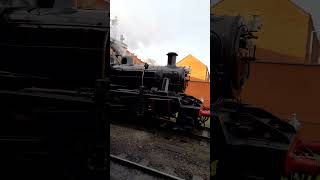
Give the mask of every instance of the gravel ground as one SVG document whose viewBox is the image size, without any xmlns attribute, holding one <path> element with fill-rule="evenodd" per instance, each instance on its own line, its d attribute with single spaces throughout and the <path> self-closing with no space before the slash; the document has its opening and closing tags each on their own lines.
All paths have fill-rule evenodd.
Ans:
<svg viewBox="0 0 320 180">
<path fill-rule="evenodd" d="M 155 169 L 185 179 L 199 179 L 208 180 L 210 167 L 209 156 L 209 144 L 183 137 L 172 136 L 166 137 L 157 133 L 152 133 L 120 126 L 116 125 L 110 125 L 110 143 L 111 141 L 110 152 L 113 154 L 129 160 Z M 115 166 L 111 164 L 111 170 L 115 170 Z"/>
</svg>

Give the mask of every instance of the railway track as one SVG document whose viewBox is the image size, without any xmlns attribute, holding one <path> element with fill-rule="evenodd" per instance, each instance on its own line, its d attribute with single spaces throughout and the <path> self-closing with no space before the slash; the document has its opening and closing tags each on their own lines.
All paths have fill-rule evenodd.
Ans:
<svg viewBox="0 0 320 180">
<path fill-rule="evenodd" d="M 133 162 L 118 156 L 110 154 L 111 177 L 111 178 L 115 180 L 122 179 L 129 179 L 127 178 L 134 179 L 141 179 L 160 180 L 182 180 L 184 179 L 162 172 L 157 170 L 141 164 Z M 115 173 L 120 173 L 121 172 L 121 174 L 117 174 Z M 126 172 L 122 172 L 120 171 L 124 171 Z"/>
<path fill-rule="evenodd" d="M 198 179 L 207 180 L 209 176 L 209 171 L 208 167 L 210 166 L 209 155 L 209 143 L 193 138 L 178 135 L 170 131 L 162 131 L 156 128 L 153 132 L 149 132 L 153 130 L 136 125 L 135 129 L 133 124 L 129 124 L 128 127 L 121 125 L 110 124 L 111 140 L 110 153 L 111 153 L 120 157 L 158 170 L 175 176 L 189 180 L 194 179 Z"/>
</svg>

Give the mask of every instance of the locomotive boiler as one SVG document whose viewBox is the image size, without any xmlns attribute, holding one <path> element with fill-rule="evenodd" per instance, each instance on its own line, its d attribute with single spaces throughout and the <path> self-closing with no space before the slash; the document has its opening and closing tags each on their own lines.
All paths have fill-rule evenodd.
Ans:
<svg viewBox="0 0 320 180">
<path fill-rule="evenodd" d="M 189 78 L 189 70 L 185 67 L 176 67 L 175 61 L 177 54 L 175 53 L 168 53 L 168 66 L 153 66 L 145 64 L 133 64 L 131 57 L 123 57 L 120 64 L 113 64 L 111 71 L 111 82 L 116 82 L 117 85 L 121 85 L 123 88 L 134 89 L 139 89 L 142 85 L 144 89 L 159 91 L 170 91 L 178 93 L 178 92 L 183 93 L 187 86 Z"/>
<path fill-rule="evenodd" d="M 241 16 L 219 16 L 211 15 L 211 46 L 213 78 L 212 78 L 215 85 L 211 90 L 212 99 L 211 103 L 213 111 L 212 122 L 213 132 L 211 146 L 212 155 L 211 158 L 213 166 L 216 171 L 212 175 L 214 179 L 282 179 L 282 176 L 288 176 L 293 173 L 309 174 L 314 176 L 320 173 L 320 167 L 316 158 L 316 154 L 320 152 L 320 142 L 301 140 L 298 134 L 298 120 L 295 118 L 287 120 L 281 119 L 265 110 L 252 105 L 244 104 L 240 99 L 242 88 L 249 75 L 254 76 L 254 74 L 250 74 L 250 63 L 255 60 L 255 52 L 254 39 L 256 39 L 255 33 L 259 30 L 253 21 L 248 24 Z"/>
</svg>

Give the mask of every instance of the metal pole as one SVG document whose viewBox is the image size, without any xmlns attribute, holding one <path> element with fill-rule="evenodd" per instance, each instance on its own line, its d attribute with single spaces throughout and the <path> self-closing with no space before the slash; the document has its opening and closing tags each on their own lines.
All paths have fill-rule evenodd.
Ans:
<svg viewBox="0 0 320 180">
<path fill-rule="evenodd" d="M 141 87 L 145 86 L 144 85 L 144 81 L 142 80 L 144 80 L 144 76 L 145 70 L 142 71 L 142 76 Z"/>
<path fill-rule="evenodd" d="M 99 77 L 103 79 L 110 76 L 109 75 L 110 74 L 107 74 L 108 76 L 106 76 L 106 72 L 107 73 L 110 73 L 110 68 L 111 70 L 110 63 L 110 55 L 109 50 L 110 52 L 109 48 L 111 48 L 107 45 L 111 44 L 108 42 L 110 41 L 109 38 L 110 31 L 107 31 L 105 36 L 104 39 L 103 50 L 101 51 L 103 51 L 101 62 L 102 70 L 101 68 L 102 73 L 101 71 L 101 77 Z"/>
<path fill-rule="evenodd" d="M 309 63 L 313 62 L 312 61 L 312 58 L 313 44 L 314 33 L 319 32 L 320 32 L 320 30 L 315 30 L 311 32 L 310 42 L 309 47 Z"/>
</svg>

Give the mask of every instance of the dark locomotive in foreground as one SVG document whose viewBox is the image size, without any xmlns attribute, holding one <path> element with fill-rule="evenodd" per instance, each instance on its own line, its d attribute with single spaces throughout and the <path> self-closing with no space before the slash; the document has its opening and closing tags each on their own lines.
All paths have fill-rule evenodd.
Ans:
<svg viewBox="0 0 320 180">
<path fill-rule="evenodd" d="M 0 95 L 0 149 L 1 179 L 106 179 L 108 165 L 106 161 L 108 149 L 108 123 L 106 115 L 108 111 L 108 80 L 104 66 L 109 59 L 108 50 L 109 26 L 108 13 L 104 11 L 82 10 L 67 8 L 54 8 L 54 1 L 39 0 L 32 4 L 22 0 L 2 2 L 0 8 Z"/>
</svg>

